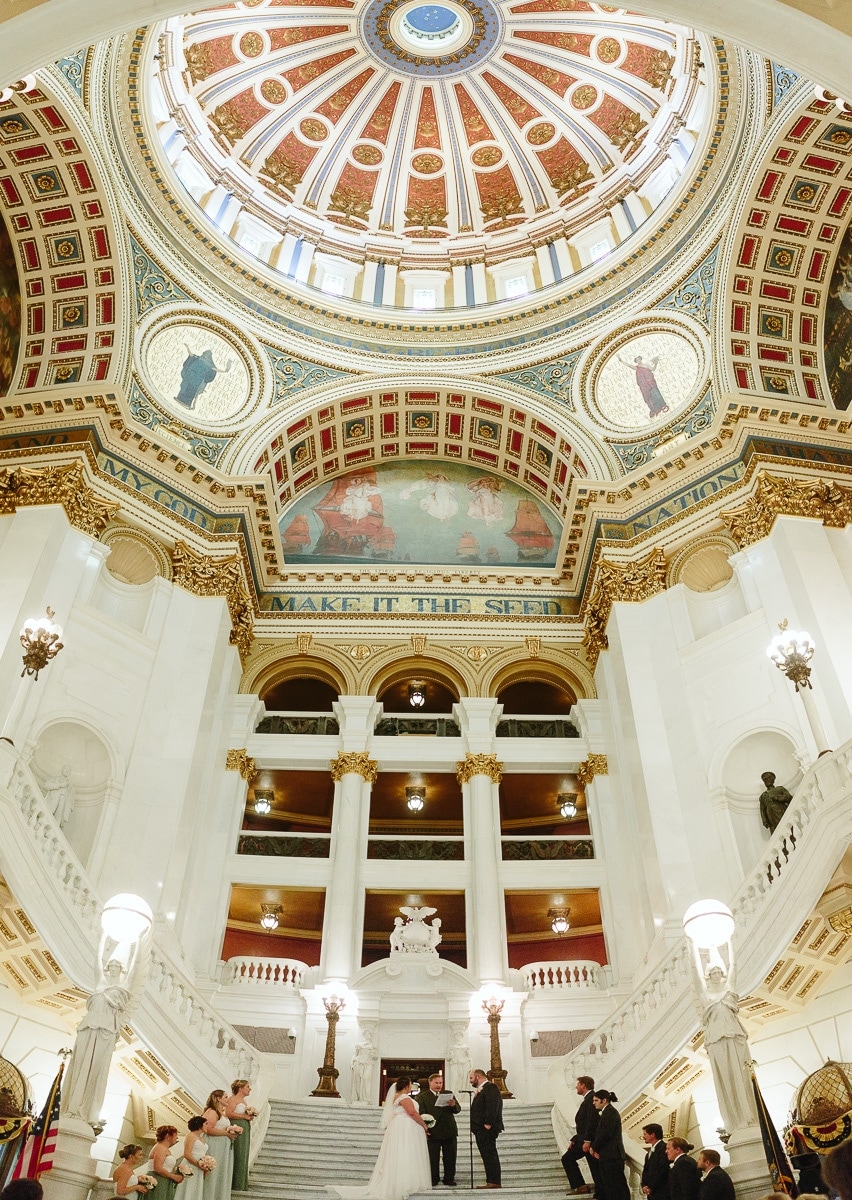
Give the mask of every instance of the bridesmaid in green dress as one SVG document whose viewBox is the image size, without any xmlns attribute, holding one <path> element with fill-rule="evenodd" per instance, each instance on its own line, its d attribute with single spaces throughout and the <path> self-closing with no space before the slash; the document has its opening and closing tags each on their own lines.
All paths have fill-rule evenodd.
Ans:
<svg viewBox="0 0 852 1200">
<path fill-rule="evenodd" d="M 237 1079 L 231 1084 L 232 1094 L 225 1102 L 225 1113 L 233 1124 L 241 1128 L 243 1132 L 234 1144 L 232 1187 L 234 1191 L 244 1192 L 248 1190 L 248 1174 L 251 1122 L 257 1114 L 246 1102 L 251 1090 L 249 1080 Z"/>
<path fill-rule="evenodd" d="M 184 1176 L 177 1171 L 177 1160 L 172 1150 L 178 1139 L 178 1132 L 175 1126 L 163 1125 L 156 1129 L 156 1143 L 151 1152 L 150 1161 L 150 1173 L 157 1179 L 157 1200 L 173 1200 L 177 1188 L 184 1180 Z"/>
</svg>

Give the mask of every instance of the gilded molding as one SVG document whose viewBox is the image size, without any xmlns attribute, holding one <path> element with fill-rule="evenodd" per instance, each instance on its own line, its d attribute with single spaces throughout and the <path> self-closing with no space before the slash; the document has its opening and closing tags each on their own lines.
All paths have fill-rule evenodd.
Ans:
<svg viewBox="0 0 852 1200">
<path fill-rule="evenodd" d="M 226 755 L 226 770 L 238 771 L 242 778 L 248 783 L 256 776 L 256 766 L 254 758 L 250 757 L 244 749 L 229 749 Z"/>
<path fill-rule="evenodd" d="M 852 489 L 830 481 L 801 480 L 760 472 L 755 494 L 736 508 L 722 511 L 721 517 L 739 548 L 743 549 L 767 536 L 778 515 L 801 516 L 822 520 L 823 525 L 832 528 L 843 528 L 852 521 Z"/>
<path fill-rule="evenodd" d="M 79 460 L 73 463 L 40 467 L 18 467 L 10 471 L 4 468 L 0 472 L 0 513 L 12 513 L 19 507 L 58 504 L 63 506 L 70 523 L 85 534 L 98 539 L 119 508 L 119 504 L 103 501 L 84 480 L 83 463 Z"/>
<path fill-rule="evenodd" d="M 608 775 L 608 761 L 606 755 L 600 754 L 590 754 L 586 760 L 580 764 L 577 774 L 579 782 L 585 787 L 590 783 L 596 775 Z"/>
<path fill-rule="evenodd" d="M 345 774 L 359 774 L 365 781 L 371 784 L 376 781 L 378 773 L 378 765 L 376 761 L 371 759 L 367 752 L 339 752 L 336 758 L 330 761 L 331 778 L 336 782 L 342 779 Z"/>
<path fill-rule="evenodd" d="M 500 784 L 502 777 L 503 763 L 498 761 L 495 754 L 477 754 L 467 753 L 464 761 L 457 763 L 457 778 L 460 783 L 469 782 L 474 776 L 481 775 L 489 777 L 493 783 Z"/>
<path fill-rule="evenodd" d="M 246 588 L 239 554 L 235 553 L 224 558 L 216 558 L 197 553 L 185 543 L 177 541 L 173 553 L 173 582 L 196 596 L 223 596 L 227 601 L 232 624 L 230 643 L 237 646 L 243 665 L 248 658 L 254 638 L 254 607 L 250 594 Z"/>
<path fill-rule="evenodd" d="M 614 602 L 641 602 L 666 589 L 666 558 L 663 549 L 657 549 L 636 563 L 617 563 L 601 560 L 598 564 L 593 591 L 585 613 L 585 628 L 583 642 L 590 666 L 594 668 L 601 651 L 607 649 L 606 625 Z"/>
</svg>

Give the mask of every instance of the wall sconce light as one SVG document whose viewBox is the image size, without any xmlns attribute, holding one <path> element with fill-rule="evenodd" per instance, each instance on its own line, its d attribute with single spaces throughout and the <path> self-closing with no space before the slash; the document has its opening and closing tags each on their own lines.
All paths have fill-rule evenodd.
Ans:
<svg viewBox="0 0 852 1200">
<path fill-rule="evenodd" d="M 62 628 L 53 622 L 54 611 L 48 606 L 45 617 L 27 620 L 19 634 L 21 644 L 24 650 L 21 677 L 32 674 L 37 682 L 39 673 L 59 652 L 63 647 L 61 640 Z"/>
<path fill-rule="evenodd" d="M 270 813 L 274 796 L 274 791 L 270 790 L 255 790 L 254 810 L 255 814 L 260 816 L 264 816 Z"/>
<path fill-rule="evenodd" d="M 414 708 L 422 708 L 426 700 L 426 684 L 422 681 L 417 680 L 411 682 L 408 688 L 408 697 L 410 706 Z"/>
<path fill-rule="evenodd" d="M 572 793 L 563 792 L 558 794 L 557 799 L 561 816 L 566 819 L 573 819 L 577 813 L 576 796 Z"/>
<path fill-rule="evenodd" d="M 569 931 L 570 925 L 569 918 L 570 908 L 564 906 L 563 908 L 549 909 L 547 914 L 551 921 L 551 928 L 554 934 L 558 936 L 564 936 Z"/>
<path fill-rule="evenodd" d="M 262 902 L 261 905 L 262 914 L 260 920 L 260 924 L 265 931 L 271 932 L 278 928 L 280 923 L 280 916 L 283 915 L 283 907 L 279 904 L 266 902 Z"/>
<path fill-rule="evenodd" d="M 288 1030 L 288 1038 L 294 1042 L 297 1038 L 297 1029 L 294 1027 L 290 1027 Z"/>
<path fill-rule="evenodd" d="M 405 789 L 407 806 L 411 812 L 415 813 L 419 812 L 423 809 L 425 802 L 425 787 L 419 786 L 410 786 Z"/>
</svg>

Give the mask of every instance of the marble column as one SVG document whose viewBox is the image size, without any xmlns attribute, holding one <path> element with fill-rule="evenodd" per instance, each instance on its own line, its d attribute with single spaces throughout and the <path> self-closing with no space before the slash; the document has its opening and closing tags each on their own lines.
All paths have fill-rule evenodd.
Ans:
<svg viewBox="0 0 852 1200">
<path fill-rule="evenodd" d="M 366 857 L 369 814 L 370 787 L 377 777 L 377 763 L 364 751 L 341 751 L 330 765 L 335 788 L 330 850 L 331 866 L 325 904 L 321 966 L 320 974 L 323 979 L 346 982 L 360 965 L 358 956 L 363 908 L 363 892 L 360 876 L 360 866 Z"/>
<path fill-rule="evenodd" d="M 501 852 L 498 786 L 502 776 L 502 766 L 494 754 L 468 753 L 463 761 L 458 764 L 457 777 L 463 788 L 467 855 L 472 875 L 472 884 L 468 896 L 468 967 L 481 983 L 505 981 L 507 968 L 505 949 L 505 906 L 500 880 Z"/>
</svg>

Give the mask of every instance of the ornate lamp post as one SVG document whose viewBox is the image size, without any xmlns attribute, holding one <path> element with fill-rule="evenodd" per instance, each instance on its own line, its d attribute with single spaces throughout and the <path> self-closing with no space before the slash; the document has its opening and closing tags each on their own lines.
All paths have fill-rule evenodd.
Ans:
<svg viewBox="0 0 852 1200">
<path fill-rule="evenodd" d="M 488 1023 L 490 1027 L 490 1064 L 491 1068 L 488 1073 L 488 1077 L 499 1089 L 505 1099 L 513 1098 L 513 1094 L 507 1089 L 506 1078 L 507 1072 L 503 1070 L 499 1037 L 499 1026 L 501 1018 L 501 1013 L 505 1002 L 492 997 L 487 1001 L 482 1001 L 482 1007 L 487 1016 Z"/>
<path fill-rule="evenodd" d="M 811 669 L 809 665 L 815 650 L 814 642 L 806 631 L 797 632 L 789 629 L 785 618 L 779 625 L 779 633 L 775 635 L 766 650 L 767 655 L 794 685 L 796 692 L 800 695 L 819 756 L 830 752 L 826 735 L 813 699 L 810 679 Z"/>
<path fill-rule="evenodd" d="M 62 648 L 62 628 L 52 620 L 56 613 L 48 606 L 45 617 L 27 619 L 19 633 L 20 642 L 23 648 L 21 679 L 16 695 L 5 721 L 0 739 L 14 745 L 12 736 L 26 702 L 27 694 L 26 677 L 33 677 L 34 682 L 38 680 L 39 673 L 54 659 Z"/>
<path fill-rule="evenodd" d="M 333 995 L 322 999 L 326 1012 L 326 1018 L 328 1025 L 323 1066 L 317 1069 L 319 1080 L 318 1086 L 310 1095 L 334 1098 L 341 1098 L 336 1088 L 336 1083 L 339 1073 L 335 1066 L 336 1026 L 339 1020 L 339 1014 L 345 1007 L 345 1000 Z"/>
</svg>

